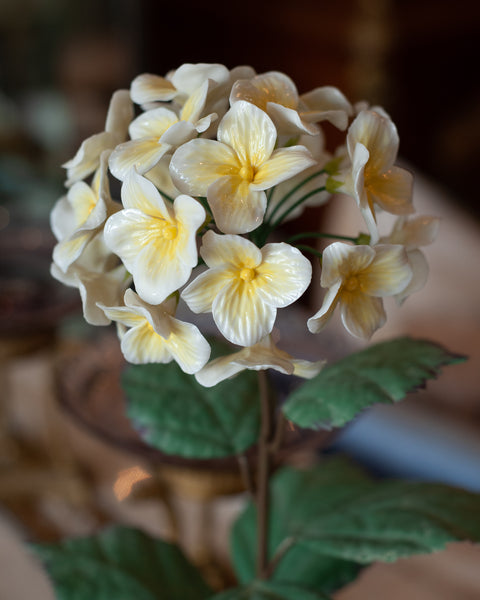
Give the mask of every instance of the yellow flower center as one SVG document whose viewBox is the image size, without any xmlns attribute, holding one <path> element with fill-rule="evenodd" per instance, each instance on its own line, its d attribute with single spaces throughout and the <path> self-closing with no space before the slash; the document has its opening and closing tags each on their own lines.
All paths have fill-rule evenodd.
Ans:
<svg viewBox="0 0 480 600">
<path fill-rule="evenodd" d="M 254 168 L 250 165 L 243 165 L 239 172 L 240 177 L 245 180 L 249 182 L 252 182 L 255 176 L 255 172 Z"/>
<path fill-rule="evenodd" d="M 173 225 L 169 223 L 166 223 L 162 228 L 161 232 L 163 237 L 168 240 L 172 240 L 176 238 L 178 231 L 177 233 L 177 228 Z"/>
<path fill-rule="evenodd" d="M 239 272 L 239 277 L 243 280 L 248 283 L 252 281 L 255 277 L 256 273 L 255 274 L 255 269 L 251 268 L 244 268 Z"/>
<path fill-rule="evenodd" d="M 349 292 L 353 292 L 358 289 L 359 285 L 359 281 L 357 276 L 350 276 L 346 281 L 344 285 L 344 288 Z"/>
</svg>

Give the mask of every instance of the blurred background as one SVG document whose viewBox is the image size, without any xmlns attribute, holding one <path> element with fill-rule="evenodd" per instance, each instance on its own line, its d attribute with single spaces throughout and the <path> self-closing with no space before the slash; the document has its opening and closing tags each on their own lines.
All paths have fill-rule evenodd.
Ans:
<svg viewBox="0 0 480 600">
<path fill-rule="evenodd" d="M 49 266 L 54 239 L 49 229 L 49 211 L 64 192 L 62 164 L 73 156 L 83 138 L 102 130 L 111 93 L 119 88 L 128 88 L 134 76 L 145 71 L 162 75 L 185 62 L 218 62 L 230 67 L 249 63 L 259 72 L 278 69 L 293 77 L 301 94 L 323 84 L 338 86 L 353 103 L 362 100 L 385 107 L 399 129 L 401 160 L 415 171 L 417 179 L 416 203 L 418 210 L 443 216 L 440 241 L 427 252 L 433 274 L 425 290 L 406 304 L 374 341 L 396 334 L 410 333 L 433 339 L 470 358 L 467 364 L 456 367 L 413 402 L 421 408 L 411 410 L 408 401 L 403 412 L 378 411 L 360 420 L 338 442 L 339 448 L 353 453 L 379 473 L 438 479 L 480 491 L 480 406 L 478 372 L 480 332 L 479 234 L 480 209 L 476 176 L 480 154 L 480 80 L 479 75 L 480 3 L 471 0 L 338 0 L 329 3 L 317 0 L 277 0 L 274 6 L 249 0 L 226 7 L 225 1 L 168 3 L 149 0 L 0 0 L 0 512 L 7 523 L 0 533 L 12 545 L 15 538 L 50 540 L 77 533 L 87 533 L 107 522 L 155 523 L 154 532 L 169 535 L 163 508 L 151 500 L 159 495 L 159 475 L 146 455 L 106 443 L 59 408 L 57 374 L 66 361 L 72 374 L 95 345 L 108 368 L 118 369 L 116 342 L 83 324 L 78 296 L 50 279 Z M 338 208 L 315 217 L 325 222 L 347 224 Z M 396 579 L 409 580 L 415 561 L 403 571 L 386 571 L 401 593 Z M 119 481 L 129 490 L 140 481 L 139 494 L 117 494 Z M 12 546 L 0 546 L 0 574 Z M 419 569 L 443 574 L 446 569 L 421 563 Z M 29 598 L 27 591 L 3 596 L 0 582 L 0 598 Z M 430 577 L 417 598 L 428 600 Z M 449 598 L 474 598 L 456 589 Z"/>
</svg>

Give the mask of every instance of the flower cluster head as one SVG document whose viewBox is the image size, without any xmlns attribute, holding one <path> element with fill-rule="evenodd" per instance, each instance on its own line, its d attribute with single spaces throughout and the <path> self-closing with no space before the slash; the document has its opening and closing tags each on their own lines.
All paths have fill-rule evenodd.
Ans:
<svg viewBox="0 0 480 600">
<path fill-rule="evenodd" d="M 367 339 L 387 320 L 382 298 L 393 296 L 400 303 L 424 285 L 429 268 L 420 247 L 433 242 L 438 226 L 437 218 L 413 215 L 411 172 L 396 165 L 399 140 L 396 128 L 388 114 L 380 107 L 355 109 L 339 89 L 326 85 L 300 95 L 291 77 L 276 71 L 258 74 L 246 65 L 229 70 L 221 64 L 185 64 L 163 76 L 143 73 L 134 79 L 129 90 L 119 90 L 112 96 L 104 130 L 89 137 L 67 164 L 66 195 L 56 203 L 50 218 L 58 242 L 53 252 L 52 275 L 64 283 L 79 289 L 87 322 L 102 326 L 116 321 L 125 359 L 137 363 L 176 361 L 184 372 L 194 374 L 201 385 L 210 386 L 245 369 L 271 369 L 308 378 L 319 372 L 323 361 L 311 362 L 294 358 L 278 347 L 272 337 L 278 310 L 295 303 L 312 283 L 312 272 L 325 290 L 323 303 L 304 328 L 319 333 L 336 309 L 350 334 Z M 352 208 L 364 217 L 366 231 L 355 238 L 313 229 L 282 239 L 282 224 L 300 215 L 307 206 L 324 204 L 339 191 L 352 197 Z M 210 345 L 194 323 L 196 313 L 211 313 L 219 334 L 234 346 L 231 353 L 209 362 Z M 389 235 L 380 234 L 377 217 L 379 210 L 399 216 Z M 324 126 L 345 132 L 345 142 L 337 148 L 326 147 Z M 112 179 L 118 180 L 121 198 L 113 199 L 110 190 Z M 175 316 L 178 305 L 182 305 L 182 321 Z"/>
</svg>

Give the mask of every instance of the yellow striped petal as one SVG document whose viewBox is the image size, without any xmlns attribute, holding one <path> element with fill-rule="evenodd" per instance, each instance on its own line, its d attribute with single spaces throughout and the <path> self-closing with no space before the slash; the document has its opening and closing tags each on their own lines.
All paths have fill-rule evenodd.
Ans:
<svg viewBox="0 0 480 600">
<path fill-rule="evenodd" d="M 242 166 L 258 168 L 269 158 L 274 150 L 277 134 L 274 124 L 265 112 L 249 102 L 239 101 L 234 104 L 219 124 L 217 136 L 219 140 L 234 149 Z"/>
<path fill-rule="evenodd" d="M 403 290 L 412 278 L 412 272 L 408 260 L 407 254 L 404 247 L 400 245 L 379 245 L 375 247 L 375 257 L 371 264 L 359 275 L 359 282 L 362 290 L 369 295 L 381 297 L 398 294 Z"/>
<path fill-rule="evenodd" d="M 385 324 L 386 320 L 386 315 L 381 298 L 373 297 L 363 294 L 342 295 L 341 309 L 341 316 L 344 327 L 354 336 L 365 339 L 369 339 L 375 331 Z"/>
<path fill-rule="evenodd" d="M 252 190 L 264 190 L 272 187 L 288 179 L 310 167 L 317 163 L 305 146 L 294 146 L 276 150 L 268 160 L 260 166 L 255 175 L 251 187 Z"/>
<path fill-rule="evenodd" d="M 118 180 L 123 181 L 129 171 L 133 168 L 140 174 L 144 174 L 153 168 L 167 151 L 171 149 L 170 145 L 159 142 L 157 138 L 139 138 L 141 139 L 132 140 L 119 145 L 114 149 L 109 159 L 109 166 L 112 173 Z"/>
<path fill-rule="evenodd" d="M 265 303 L 256 294 L 252 294 L 249 283 L 237 277 L 224 287 L 214 300 L 212 307 L 213 318 L 218 328 L 227 340 L 235 344 L 246 346 L 250 346 L 256 343 L 271 332 L 276 318 L 276 309 Z"/>
<path fill-rule="evenodd" d="M 217 226 L 223 233 L 240 234 L 252 231 L 262 224 L 267 204 L 265 192 L 261 191 L 254 191 L 249 183 L 237 175 L 222 177 L 210 185 L 207 192 L 207 198 Z"/>
<path fill-rule="evenodd" d="M 146 73 L 138 76 L 132 81 L 130 91 L 131 97 L 134 102 L 138 104 L 145 104 L 157 101 L 168 101 L 174 98 L 177 93 L 175 86 L 169 81 L 161 76 Z"/>
<path fill-rule="evenodd" d="M 208 187 L 219 178 L 228 175 L 238 174 L 241 166 L 234 151 L 228 146 L 215 140 L 201 139 L 196 139 L 188 142 L 178 148 L 173 155 L 170 165 L 170 173 L 177 188 L 184 193 L 195 196 L 206 196 Z"/>
</svg>

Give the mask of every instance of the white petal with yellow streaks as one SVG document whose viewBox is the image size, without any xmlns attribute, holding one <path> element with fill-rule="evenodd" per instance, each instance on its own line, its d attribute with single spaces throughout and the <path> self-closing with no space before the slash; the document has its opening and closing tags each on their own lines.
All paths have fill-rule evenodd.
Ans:
<svg viewBox="0 0 480 600">
<path fill-rule="evenodd" d="M 235 152 L 228 146 L 214 140 L 196 139 L 186 143 L 174 152 L 170 165 L 170 172 L 174 183 L 178 189 L 184 193 L 195 196 L 206 196 L 208 187 L 218 179 L 226 175 L 238 174 L 240 165 Z"/>
<path fill-rule="evenodd" d="M 125 177 L 121 190 L 122 203 L 125 209 L 137 209 L 148 215 L 160 217 L 168 221 L 172 220 L 173 216 L 173 212 L 165 202 L 152 182 L 141 176 L 132 168 Z"/>
<path fill-rule="evenodd" d="M 217 136 L 218 140 L 232 147 L 237 154 L 242 166 L 258 168 L 270 157 L 274 149 L 277 136 L 277 131 L 272 121 L 265 112 L 249 102 L 239 101 L 234 104 L 219 124 Z"/>
<path fill-rule="evenodd" d="M 175 86 L 168 80 L 160 76 L 147 73 L 145 73 L 138 76 L 132 81 L 130 91 L 131 97 L 134 102 L 138 104 L 144 104 L 157 101 L 168 101 L 174 98 L 177 93 Z"/>
<path fill-rule="evenodd" d="M 212 231 L 208 231 L 202 238 L 202 245 L 200 253 L 206 264 L 211 267 L 230 265 L 234 268 L 254 268 L 258 266 L 262 260 L 262 252 L 251 242 L 245 238 L 235 235 L 220 235 Z"/>
<path fill-rule="evenodd" d="M 236 175 L 222 177 L 209 186 L 207 193 L 207 198 L 217 226 L 223 232 L 229 234 L 241 234 L 251 232 L 262 224 L 267 202 L 265 192 L 252 190 L 250 184 Z"/>
<path fill-rule="evenodd" d="M 276 309 L 264 303 L 258 296 L 251 292 L 250 284 L 238 278 L 224 287 L 214 300 L 212 307 L 213 318 L 218 328 L 225 338 L 235 344 L 246 346 L 251 346 L 271 332 L 276 318 Z"/>
<path fill-rule="evenodd" d="M 173 111 L 163 107 L 159 107 L 142 113 L 135 119 L 131 123 L 129 127 L 129 131 L 131 139 L 137 139 L 147 137 L 154 137 L 159 138 L 174 124 L 178 122 L 178 117 Z"/>
<path fill-rule="evenodd" d="M 187 323 L 171 318 L 171 322 L 172 332 L 166 343 L 173 357 L 183 371 L 188 374 L 193 374 L 200 370 L 208 361 L 210 354 L 210 346 L 204 337 L 195 325 Z"/>
<path fill-rule="evenodd" d="M 304 293 L 311 281 L 312 269 L 310 261 L 302 255 L 298 249 L 283 243 L 266 244 L 262 249 L 263 262 L 256 271 L 257 295 L 265 302 L 278 308 L 288 306 L 294 302 Z"/>
<path fill-rule="evenodd" d="M 195 313 L 202 313 L 211 312 L 214 299 L 221 291 L 232 279 L 232 274 L 220 268 L 211 269 L 197 276 L 183 291 L 181 296 L 191 310 Z"/>
<path fill-rule="evenodd" d="M 412 273 L 408 260 L 407 254 L 404 247 L 400 245 L 379 245 L 375 247 L 375 257 L 370 265 L 361 275 L 361 286 L 362 290 L 372 296 L 376 296 L 381 297 L 398 294 L 404 289 L 411 279 Z"/>
<path fill-rule="evenodd" d="M 282 148 L 275 151 L 272 155 L 256 172 L 251 188 L 253 190 L 264 190 L 272 187 L 294 176 L 317 163 L 305 146 L 293 146 L 288 148 Z"/>
<path fill-rule="evenodd" d="M 344 327 L 354 336 L 365 339 L 369 339 L 377 329 L 384 325 L 386 321 L 386 315 L 383 307 L 383 303 L 380 298 L 372 297 L 365 294 L 355 294 L 351 300 L 342 296 L 341 309 L 341 316 Z"/>
<path fill-rule="evenodd" d="M 110 169 L 113 175 L 118 179 L 123 181 L 130 170 L 134 167 L 138 173 L 143 174 L 153 168 L 167 151 L 172 148 L 167 144 L 159 143 L 158 138 L 142 138 L 126 142 L 117 146 L 110 156 L 109 163 Z"/>
</svg>

